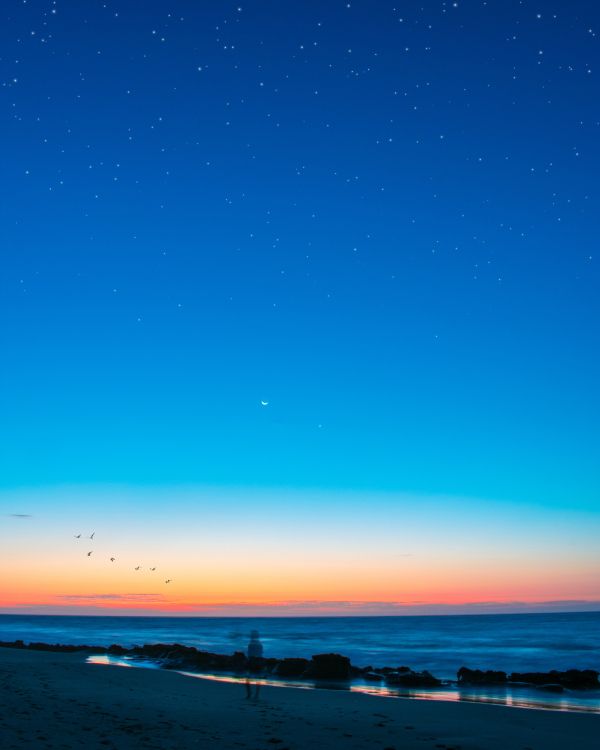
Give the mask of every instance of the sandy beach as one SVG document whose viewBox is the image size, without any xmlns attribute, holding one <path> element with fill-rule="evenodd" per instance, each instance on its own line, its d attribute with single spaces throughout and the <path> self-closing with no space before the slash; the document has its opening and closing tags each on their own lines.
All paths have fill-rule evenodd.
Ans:
<svg viewBox="0 0 600 750">
<path fill-rule="evenodd" d="M 81 654 L 65 654 L 2 649 L 0 653 L 0 747 L 4 750 L 31 748 L 92 748 L 184 750 L 188 748 L 246 748 L 250 750 L 322 748 L 372 748 L 380 750 L 407 750 L 428 748 L 464 750 L 549 750 L 568 747 L 597 748 L 600 716 L 542 711 L 473 704 L 393 699 L 344 692 L 264 687 L 257 701 L 247 700 L 242 685 L 196 679 L 165 671 L 86 664 Z"/>
</svg>

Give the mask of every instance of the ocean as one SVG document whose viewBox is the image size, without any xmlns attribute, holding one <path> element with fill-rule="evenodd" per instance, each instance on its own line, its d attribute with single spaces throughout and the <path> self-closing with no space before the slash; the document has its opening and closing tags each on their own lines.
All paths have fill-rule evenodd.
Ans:
<svg viewBox="0 0 600 750">
<path fill-rule="evenodd" d="M 442 679 L 454 679 L 460 667 L 514 671 L 542 671 L 573 668 L 600 670 L 600 612 L 585 613 L 492 615 L 355 617 L 302 617 L 268 618 L 69 616 L 0 615 L 0 640 L 7 641 L 18 639 L 52 643 L 104 645 L 119 644 L 127 647 L 149 643 L 179 643 L 218 653 L 228 654 L 246 648 L 250 630 L 259 630 L 266 657 L 296 656 L 309 658 L 315 653 L 336 652 L 348 656 L 356 666 L 408 666 L 416 670 L 426 669 Z"/>
</svg>

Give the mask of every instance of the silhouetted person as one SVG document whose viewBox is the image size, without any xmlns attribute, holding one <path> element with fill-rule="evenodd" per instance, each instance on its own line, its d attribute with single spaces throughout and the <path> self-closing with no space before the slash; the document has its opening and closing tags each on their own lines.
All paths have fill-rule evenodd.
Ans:
<svg viewBox="0 0 600 750">
<path fill-rule="evenodd" d="M 248 674 L 246 682 L 246 698 L 254 697 L 255 699 L 259 697 L 260 684 L 257 682 L 254 683 L 254 692 L 252 696 L 252 689 L 251 674 L 256 671 L 260 666 L 260 660 L 263 656 L 263 646 L 259 639 L 259 633 L 255 630 L 251 630 L 250 639 L 247 649 L 248 667 Z"/>
</svg>

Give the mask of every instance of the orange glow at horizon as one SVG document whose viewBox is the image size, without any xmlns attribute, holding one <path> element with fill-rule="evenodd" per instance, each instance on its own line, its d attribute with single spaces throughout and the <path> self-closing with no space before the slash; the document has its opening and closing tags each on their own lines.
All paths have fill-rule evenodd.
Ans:
<svg viewBox="0 0 600 750">
<path fill-rule="evenodd" d="M 335 602 L 368 606 L 369 603 L 412 606 L 417 605 L 455 605 L 518 601 L 539 602 L 564 599 L 594 600 L 600 598 L 596 575 L 583 565 L 571 566 L 549 579 L 544 561 L 522 567 L 498 568 L 491 564 L 469 565 L 469 561 L 440 560 L 423 568 L 414 560 L 386 567 L 376 560 L 370 563 L 358 561 L 320 569 L 317 563 L 304 567 L 284 562 L 275 570 L 263 565 L 233 566 L 209 573 L 191 572 L 178 565 L 171 565 L 169 575 L 173 583 L 166 584 L 162 572 L 123 570 L 113 567 L 103 570 L 100 565 L 73 570 L 57 561 L 41 570 L 33 563 L 20 570 L 18 580 L 4 581 L 0 588 L 0 608 L 91 606 L 101 610 L 139 610 L 175 613 L 234 607 L 258 606 L 275 609 L 309 601 L 317 611 L 321 602 L 331 608 Z"/>
<path fill-rule="evenodd" d="M 200 613 L 253 611 L 317 613 L 321 611 L 345 613 L 411 611 L 434 606 L 459 608 L 491 603 L 600 602 L 600 554 L 596 541 L 600 534 L 599 516 L 537 510 L 459 500 L 360 496 L 326 502 L 312 496 L 264 496 L 207 498 L 200 491 L 159 498 L 102 490 L 82 505 L 80 492 L 60 493 L 60 504 L 44 496 L 27 499 L 32 520 L 0 522 L 0 564 L 11 573 L 0 580 L 0 611 Z"/>
</svg>

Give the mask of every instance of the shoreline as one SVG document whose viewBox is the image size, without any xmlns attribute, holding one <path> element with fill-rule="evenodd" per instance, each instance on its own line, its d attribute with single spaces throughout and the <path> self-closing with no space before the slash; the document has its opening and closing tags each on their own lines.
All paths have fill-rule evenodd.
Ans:
<svg viewBox="0 0 600 750">
<path fill-rule="evenodd" d="M 562 670 L 591 668 L 600 671 L 600 611 L 573 614 L 492 616 L 488 615 L 417 617 L 327 617 L 309 618 L 271 617 L 267 618 L 153 617 L 106 615 L 69 617 L 48 615 L 0 616 L 0 640 L 9 642 L 18 639 L 41 642 L 108 646 L 119 643 L 128 648 L 146 643 L 184 644 L 222 654 L 246 650 L 249 632 L 255 628 L 261 633 L 267 657 L 308 657 L 323 650 L 347 655 L 354 665 L 408 665 L 415 670 L 427 670 L 440 679 L 456 679 L 458 667 L 464 666 L 510 671 L 544 672 L 551 669 Z"/>
<path fill-rule="evenodd" d="M 252 679 L 259 684 L 280 688 L 324 689 L 373 695 L 378 697 L 449 702 L 470 702 L 536 710 L 594 714 L 600 714 L 600 684 L 597 671 L 573 671 L 531 674 L 529 682 L 511 680 L 502 672 L 460 669 L 457 680 L 439 680 L 428 672 L 414 672 L 407 667 L 393 668 L 356 667 L 345 657 L 338 654 L 313 655 L 312 661 L 305 659 L 262 659 L 258 667 L 252 670 Z M 245 656 L 240 651 L 230 655 L 214 654 L 178 644 L 148 644 L 131 648 L 40 643 L 1 642 L 0 649 L 53 653 L 83 654 L 88 664 L 139 668 L 175 672 L 186 676 L 221 682 L 239 683 L 246 679 L 250 669 Z M 509 676 L 528 677 L 518 674 Z"/>
<path fill-rule="evenodd" d="M 504 750 L 509 747 L 519 750 L 559 750 L 574 743 L 581 749 L 596 747 L 600 719 L 585 713 L 528 710 L 512 711 L 508 707 L 462 702 L 424 701 L 400 699 L 384 701 L 381 697 L 347 691 L 262 687 L 258 701 L 246 700 L 243 684 L 201 679 L 192 680 L 173 671 L 132 669 L 86 664 L 79 653 L 46 652 L 21 649 L 0 649 L 0 699 L 5 709 L 0 717 L 0 735 L 7 750 L 22 750 L 32 747 L 69 749 L 84 746 L 91 748 L 183 750 L 209 745 L 216 750 L 234 748 L 292 750 L 356 750 L 370 746 L 384 750 L 409 750 L 443 748 L 450 750 Z"/>
<path fill-rule="evenodd" d="M 326 681 L 294 680 L 277 679 L 269 676 L 257 675 L 253 682 L 266 686 L 287 689 L 338 691 L 370 695 L 381 698 L 432 701 L 453 703 L 462 702 L 500 706 L 513 709 L 520 709 L 600 715 L 600 691 L 592 693 L 579 690 L 574 701 L 572 693 L 558 697 L 543 693 L 533 686 L 517 685 L 497 686 L 481 686 L 461 686 L 455 681 L 445 681 L 439 688 L 431 687 L 396 689 L 385 686 L 379 687 L 370 683 L 351 680 L 347 683 L 330 683 Z M 91 655 L 85 660 L 91 664 L 129 668 L 160 670 L 160 665 L 133 658 L 120 660 L 102 655 L 98 656 Z M 246 676 L 230 673 L 213 673 L 191 672 L 183 670 L 170 670 L 187 677 L 225 683 L 244 684 Z M 584 704 L 587 697 L 589 704 Z"/>
</svg>

